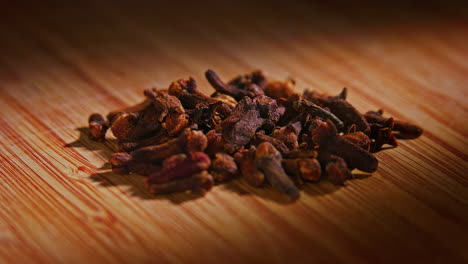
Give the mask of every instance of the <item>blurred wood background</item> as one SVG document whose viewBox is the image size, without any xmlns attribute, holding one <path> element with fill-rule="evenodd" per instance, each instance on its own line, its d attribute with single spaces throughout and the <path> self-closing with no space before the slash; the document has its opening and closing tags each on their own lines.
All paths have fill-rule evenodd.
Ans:
<svg viewBox="0 0 468 264">
<path fill-rule="evenodd" d="M 460 263 L 468 261 L 468 87 L 468 37 L 467 8 L 458 2 L 364 1 L 357 5 L 337 0 L 327 4 L 311 2 L 251 1 L 229 3 L 222 1 L 187 3 L 172 1 L 132 3 L 98 1 L 71 5 L 58 3 L 1 4 L 0 32 L 0 263 L 398 263 L 406 261 L 420 263 Z M 141 100 L 143 89 L 153 87 L 166 88 L 170 81 L 191 75 L 195 77 L 204 91 L 212 91 L 202 74 L 209 67 L 227 78 L 259 68 L 266 70 L 273 79 L 296 78 L 301 89 L 308 88 L 335 93 L 345 86 L 349 88 L 349 101 L 362 111 L 384 109 L 386 114 L 416 123 L 425 129 L 423 136 L 415 141 L 400 141 L 400 147 L 376 154 L 380 162 L 379 170 L 369 177 L 360 174 L 341 189 L 326 182 L 305 185 L 300 200 L 292 204 L 285 203 L 280 195 L 269 188 L 253 189 L 240 179 L 216 187 L 203 198 L 182 194 L 152 196 L 145 188 L 142 177 L 113 175 L 106 164 L 107 159 L 117 148 L 114 140 L 98 143 L 88 140 L 85 127 L 89 113 L 109 111 Z"/>
</svg>

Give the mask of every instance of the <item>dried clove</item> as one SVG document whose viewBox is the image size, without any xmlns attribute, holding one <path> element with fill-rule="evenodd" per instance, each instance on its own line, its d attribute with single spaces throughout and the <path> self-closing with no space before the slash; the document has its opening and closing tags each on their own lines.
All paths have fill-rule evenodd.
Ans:
<svg viewBox="0 0 468 264">
<path fill-rule="evenodd" d="M 240 147 L 248 143 L 251 139 L 255 133 L 257 129 L 261 127 L 264 123 L 265 119 L 261 117 L 256 102 L 248 97 L 244 97 L 239 103 L 233 111 L 221 124 L 223 138 L 225 139 L 227 143 L 233 144 L 235 146 Z"/>
<path fill-rule="evenodd" d="M 318 154 L 316 150 L 308 147 L 308 145 L 303 143 L 303 144 L 300 145 L 300 147 L 293 150 L 289 152 L 285 156 L 285 158 L 292 159 L 316 159 L 318 156 Z"/>
<path fill-rule="evenodd" d="M 155 110 L 149 115 L 143 115 L 140 119 L 140 123 L 147 123 L 152 124 L 156 120 L 165 128 L 170 135 L 176 135 L 178 134 L 189 125 L 188 116 L 185 111 L 179 99 L 176 97 L 164 92 L 159 92 L 153 89 L 154 90 L 147 89 L 144 93 L 152 102 Z"/>
<path fill-rule="evenodd" d="M 343 135 L 344 138 L 365 150 L 368 151 L 370 150 L 371 143 L 372 143 L 370 139 L 367 135 L 362 132 L 358 131 L 360 132 L 354 132 Z"/>
<path fill-rule="evenodd" d="M 318 124 L 312 132 L 312 140 L 318 144 L 319 159 L 325 158 L 331 155 L 339 156 L 345 160 L 349 167 L 358 169 L 367 172 L 373 172 L 377 169 L 378 161 L 373 155 L 360 147 L 349 141 L 342 136 L 338 135 L 336 128 L 330 120 L 325 121 L 327 122 L 318 121 Z"/>
<path fill-rule="evenodd" d="M 362 115 L 347 100 L 347 88 L 343 89 L 338 95 L 330 95 L 307 90 L 301 95 L 295 92 L 295 81 L 291 79 L 284 81 L 269 81 L 261 70 L 238 76 L 225 84 L 213 70 L 209 70 L 204 74 L 216 91 L 210 97 L 199 91 L 195 79 L 191 77 L 172 82 L 167 90 L 148 89 L 144 91 L 146 99 L 138 104 L 109 113 L 106 118 L 99 114 L 92 114 L 88 120 L 90 137 L 94 140 L 105 140 L 106 129 L 110 128 L 123 152 L 114 153 L 109 160 L 113 172 L 119 174 L 135 173 L 147 176 L 147 183 L 151 191 L 157 194 L 188 191 L 202 194 L 211 189 L 215 182 L 222 182 L 233 178 L 240 174 L 251 185 L 257 187 L 269 182 L 272 187 L 294 199 L 299 198 L 299 191 L 296 185 L 318 181 L 324 176 L 328 176 L 329 181 L 337 185 L 343 185 L 352 175 L 350 170 L 357 169 L 370 173 L 377 169 L 378 161 L 371 152 L 381 151 L 386 145 L 397 146 L 397 138 L 409 139 L 419 137 L 423 130 L 415 125 L 382 116 L 382 111 L 368 112 Z"/>
<path fill-rule="evenodd" d="M 137 112 L 141 111 L 146 108 L 151 104 L 151 100 L 147 99 L 145 99 L 145 100 L 135 105 L 117 110 L 109 112 L 106 117 L 110 124 L 112 124 L 115 118 L 116 117 L 123 113 Z"/>
<path fill-rule="evenodd" d="M 207 131 L 217 128 L 220 124 L 224 117 L 220 112 L 220 108 L 226 107 L 220 101 L 209 105 L 201 104 L 196 105 L 194 109 L 190 109 L 187 111 L 193 124 L 196 124 L 200 130 Z M 231 114 L 231 109 L 223 108 L 222 112 Z"/>
<path fill-rule="evenodd" d="M 180 154 L 169 157 L 163 164 L 162 169 L 148 176 L 147 182 L 149 185 L 163 183 L 171 181 L 177 179 L 186 178 L 191 176 L 196 173 L 206 170 L 211 166 L 211 160 L 205 153 L 201 152 L 195 152 L 188 154 Z"/>
<path fill-rule="evenodd" d="M 312 116 L 320 117 L 321 118 L 331 120 L 335 126 L 339 129 L 343 129 L 344 127 L 344 123 L 337 117 L 333 114 L 317 105 L 309 101 L 303 99 L 299 99 L 293 103 L 293 107 L 296 111 L 301 112 L 305 112 Z"/>
<path fill-rule="evenodd" d="M 282 157 L 280 152 L 269 142 L 264 142 L 259 145 L 256 150 L 256 155 L 255 160 L 257 168 L 264 173 L 266 178 L 272 187 L 287 195 L 293 199 L 299 199 L 299 191 L 292 180 L 287 176 L 281 164 Z"/>
<path fill-rule="evenodd" d="M 345 129 L 349 128 L 351 125 L 355 125 L 357 130 L 362 132 L 367 135 L 370 133 L 370 129 L 369 125 L 364 117 L 360 113 L 357 109 L 344 99 L 338 99 L 332 101 L 326 105 L 334 115 L 338 117 L 342 122 L 343 120 L 344 128 Z"/>
<path fill-rule="evenodd" d="M 167 132 L 165 129 L 162 129 L 156 132 L 155 131 L 155 135 L 148 138 L 138 140 L 128 141 L 120 141 L 120 147 L 122 151 L 124 151 L 129 152 L 143 147 L 162 144 L 172 139 L 173 139 Z"/>
<path fill-rule="evenodd" d="M 292 174 L 304 180 L 311 181 L 319 181 L 321 174 L 321 169 L 320 164 L 317 159 L 311 158 L 304 158 L 300 159 L 283 159 L 282 164 L 285 170 L 288 174 Z"/>
<path fill-rule="evenodd" d="M 401 139 L 414 139 L 419 137 L 423 133 L 423 129 L 416 125 L 406 122 L 398 120 L 394 120 L 393 131 L 397 132 L 399 133 L 394 133 L 394 137 Z M 370 111 L 364 114 L 364 116 L 369 123 L 375 123 L 381 125 L 385 125 L 388 119 L 382 116 L 383 112 L 382 109 L 378 111 Z"/>
<path fill-rule="evenodd" d="M 219 101 L 214 98 L 212 98 L 203 94 L 197 89 L 197 85 L 195 79 L 191 77 L 187 79 L 181 79 L 172 83 L 171 84 L 168 91 L 170 95 L 177 97 L 181 102 L 183 106 L 188 109 L 194 109 L 197 105 L 202 104 L 206 105 L 216 103 Z"/>
<path fill-rule="evenodd" d="M 116 117 L 115 117 L 111 127 L 110 129 L 115 137 L 120 140 L 123 141 L 133 140 L 132 136 L 138 121 L 138 113 L 132 112 L 128 112 L 130 113 L 122 113 Z"/>
<path fill-rule="evenodd" d="M 334 155 L 332 155 L 327 158 L 326 167 L 325 167 L 328 177 L 329 181 L 336 185 L 343 185 L 346 180 L 351 178 L 351 176 L 352 176 L 344 159 Z"/>
<path fill-rule="evenodd" d="M 106 133 L 109 127 L 108 121 L 102 115 L 98 113 L 93 113 L 95 114 L 90 115 L 89 120 L 88 118 L 90 137 L 91 139 L 97 141 L 104 141 Z"/>
<path fill-rule="evenodd" d="M 243 75 L 236 78 L 232 80 L 227 84 L 223 82 L 217 74 L 212 70 L 207 70 L 205 74 L 208 81 L 213 87 L 217 92 L 229 95 L 233 97 L 238 101 L 242 99 L 247 96 L 252 98 L 264 94 L 263 90 L 266 83 L 266 78 L 261 71 L 256 71 L 250 74 Z"/>
<path fill-rule="evenodd" d="M 371 126 L 371 132 L 370 137 L 373 141 L 371 144 L 370 151 L 373 152 L 377 152 L 381 150 L 382 150 L 382 146 L 386 144 L 393 145 L 391 146 L 396 147 L 398 145 L 394 135 L 392 134 L 392 130 L 394 126 L 394 122 L 393 118 L 389 118 L 382 124 L 372 123 Z"/>
<path fill-rule="evenodd" d="M 236 162 L 235 162 L 233 157 L 227 154 L 223 153 L 216 153 L 209 170 L 214 179 L 217 183 L 226 181 L 231 179 L 237 176 L 238 174 L 238 168 Z"/>
<path fill-rule="evenodd" d="M 260 132 L 255 133 L 250 142 L 251 145 L 257 146 L 262 143 L 265 142 L 271 143 L 273 146 L 283 154 L 285 154 L 289 153 L 289 149 L 284 142 L 279 139 L 269 136 L 264 133 L 264 131 L 260 131 Z"/>
<path fill-rule="evenodd" d="M 205 150 L 205 151 L 209 156 L 213 156 L 215 154 L 219 152 L 223 152 L 226 143 L 224 140 L 221 133 L 219 133 L 214 130 L 209 130 L 205 135 L 207 139 L 207 146 Z"/>
<path fill-rule="evenodd" d="M 130 154 L 126 153 L 118 152 L 120 153 L 115 153 L 110 157 L 109 162 L 111 166 L 114 173 L 125 175 L 125 174 L 134 173 L 146 176 L 148 176 L 160 170 L 161 166 L 151 163 L 141 162 L 134 159 Z"/>
<path fill-rule="evenodd" d="M 339 94 L 335 96 L 331 96 L 324 93 L 320 93 L 316 91 L 312 91 L 307 89 L 303 92 L 303 98 L 321 106 L 326 106 L 329 102 L 340 99 L 346 100 L 347 96 L 347 88 L 345 87 Z"/>
<path fill-rule="evenodd" d="M 255 187 L 261 186 L 265 181 L 265 176 L 262 172 L 257 169 L 255 162 L 255 154 L 256 150 L 255 146 L 251 146 L 250 149 L 246 149 L 242 148 L 234 155 L 235 160 L 239 165 L 240 170 L 243 177 L 249 184 Z"/>
<path fill-rule="evenodd" d="M 132 157 L 138 160 L 152 162 L 159 161 L 164 159 L 172 155 L 182 153 L 201 152 L 206 148 L 207 144 L 207 140 L 205 135 L 200 131 L 196 131 L 188 130 L 181 134 L 178 138 L 171 140 L 159 145 L 143 147 L 138 149 L 131 152 Z"/>
<path fill-rule="evenodd" d="M 364 117 L 346 100 L 347 94 L 347 88 L 344 88 L 341 93 L 336 96 L 330 96 L 312 91 L 306 90 L 303 94 L 303 98 L 308 100 L 319 105 L 319 106 L 328 108 L 330 111 L 332 113 L 342 121 L 344 125 L 344 129 L 349 129 L 350 126 L 355 126 L 357 130 L 362 132 L 367 135 L 370 133 L 370 129 L 369 125 Z M 341 127 L 337 126 L 339 129 Z"/>
<path fill-rule="evenodd" d="M 230 96 L 226 94 L 218 93 L 214 93 L 216 94 L 212 95 L 212 98 L 218 100 L 216 101 L 220 101 L 232 109 L 236 106 L 238 102 L 231 96 Z"/>
<path fill-rule="evenodd" d="M 291 150 L 292 150 L 299 147 L 298 137 L 300 132 L 301 132 L 302 127 L 301 123 L 298 121 L 296 122 L 291 124 L 287 126 L 276 129 L 272 132 L 273 137 L 281 141 Z"/>
<path fill-rule="evenodd" d="M 296 81 L 292 79 L 288 79 L 284 82 L 280 81 L 272 81 L 266 85 L 265 90 L 265 95 L 266 95 L 274 99 L 278 100 L 282 98 L 287 98 L 293 94 L 295 93 L 295 89 Z"/>
</svg>

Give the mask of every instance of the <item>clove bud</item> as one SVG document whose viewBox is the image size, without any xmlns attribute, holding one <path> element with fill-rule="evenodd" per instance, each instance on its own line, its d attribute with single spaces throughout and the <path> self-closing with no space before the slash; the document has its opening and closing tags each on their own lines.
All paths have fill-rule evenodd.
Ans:
<svg viewBox="0 0 468 264">
<path fill-rule="evenodd" d="M 256 150 L 256 156 L 255 160 L 257 168 L 265 174 L 266 178 L 272 187 L 287 195 L 293 199 L 299 199 L 299 191 L 292 180 L 285 173 L 281 164 L 282 157 L 280 152 L 269 142 L 264 142 L 259 145 Z"/>
<path fill-rule="evenodd" d="M 107 120 L 101 115 L 101 114 L 95 113 L 90 116 L 88 121 L 89 125 L 90 136 L 92 140 L 99 141 L 104 141 L 106 133 L 109 127 Z"/>
</svg>

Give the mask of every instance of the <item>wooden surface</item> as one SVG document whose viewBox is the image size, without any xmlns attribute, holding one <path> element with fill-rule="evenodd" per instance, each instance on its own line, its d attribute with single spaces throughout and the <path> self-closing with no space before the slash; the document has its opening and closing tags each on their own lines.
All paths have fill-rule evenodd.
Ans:
<svg viewBox="0 0 468 264">
<path fill-rule="evenodd" d="M 358 7 L 336 1 L 332 4 L 297 3 L 286 6 L 274 2 L 231 4 L 214 1 L 206 4 L 170 6 L 156 3 L 136 6 L 106 3 L 63 6 L 52 4 L 3 6 L 0 35 L 0 263 L 354 263 L 460 263 L 468 261 L 468 45 L 468 24 L 460 18 L 467 13 L 463 5 L 432 5 L 424 9 L 415 4 L 397 3 Z M 349 87 L 349 100 L 362 111 L 383 108 L 389 115 L 416 123 L 425 129 L 423 136 L 415 141 L 400 141 L 400 147 L 376 154 L 381 166 L 370 178 L 361 174 L 340 189 L 326 182 L 305 185 L 300 201 L 288 205 L 278 193 L 269 188 L 255 189 L 238 180 L 216 187 L 203 198 L 182 194 L 151 196 L 145 188 L 142 177 L 113 175 L 106 164 L 109 155 L 117 149 L 115 142 L 98 143 L 88 140 L 85 128 L 88 115 L 93 112 L 103 113 L 139 101 L 145 88 L 154 87 L 166 88 L 172 80 L 190 75 L 195 77 L 204 91 L 212 91 L 202 76 L 206 68 L 213 68 L 226 78 L 258 68 L 264 69 L 273 78 L 296 77 L 300 88 L 312 88 L 336 94 L 344 86 Z"/>
</svg>

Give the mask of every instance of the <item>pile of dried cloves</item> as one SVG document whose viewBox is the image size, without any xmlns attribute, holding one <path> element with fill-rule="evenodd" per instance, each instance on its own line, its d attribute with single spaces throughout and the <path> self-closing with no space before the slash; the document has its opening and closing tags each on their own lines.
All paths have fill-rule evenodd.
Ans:
<svg viewBox="0 0 468 264">
<path fill-rule="evenodd" d="M 237 77 L 226 83 L 211 69 L 204 74 L 216 91 L 209 97 L 198 90 L 195 78 L 177 80 L 164 90 L 149 89 L 144 91 L 146 99 L 139 104 L 109 113 L 106 118 L 99 114 L 92 114 L 89 119 L 90 138 L 102 142 L 109 127 L 117 139 L 122 152 L 114 153 L 109 160 L 114 172 L 120 174 L 136 173 L 147 176 L 147 184 L 152 192 L 157 194 L 189 191 L 203 194 L 215 184 L 241 176 L 251 185 L 257 187 L 269 182 L 272 187 L 294 199 L 299 197 L 299 186 L 308 181 L 315 182 L 324 177 L 336 185 L 341 185 L 352 177 L 351 170 L 356 169 L 370 173 L 377 169 L 378 161 L 372 153 L 381 151 L 385 145 L 397 147 L 397 139 L 413 139 L 422 135 L 422 129 L 415 125 L 383 116 L 381 110 L 362 114 L 346 100 L 347 89 L 334 96 L 307 90 L 301 96 L 295 92 L 295 81 L 291 79 L 284 81 L 269 81 L 263 71 L 257 71 Z"/>
</svg>

